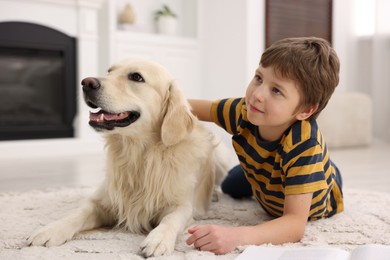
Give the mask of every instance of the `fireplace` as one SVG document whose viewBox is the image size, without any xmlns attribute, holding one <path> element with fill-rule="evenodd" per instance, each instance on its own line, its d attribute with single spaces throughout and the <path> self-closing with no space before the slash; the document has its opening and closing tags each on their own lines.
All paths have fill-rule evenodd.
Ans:
<svg viewBox="0 0 390 260">
<path fill-rule="evenodd" d="M 73 121 L 76 114 L 76 83 L 76 39 L 54 29 L 39 24 L 24 22 L 0 22 L 0 140 L 40 139 L 74 137 Z"/>
<path fill-rule="evenodd" d="M 30 113 L 34 113 L 35 119 L 29 120 L 39 126 L 18 126 L 18 123 L 24 124 L 27 119 L 19 118 L 20 122 L 16 122 L 16 118 L 11 117 L 14 130 L 9 129 L 10 123 L 0 125 L 0 156 L 2 160 L 19 160 L 23 158 L 50 158 L 98 153 L 104 153 L 102 137 L 89 126 L 89 109 L 80 97 L 81 93 L 81 79 L 93 75 L 99 75 L 99 65 L 102 61 L 99 54 L 100 31 L 99 27 L 100 15 L 99 11 L 107 0 L 19 0 L 0 0 L 0 23 L 2 27 L 8 23 L 20 22 L 35 26 L 42 27 L 65 37 L 59 38 L 70 38 L 76 50 L 76 65 L 70 67 L 65 64 L 69 58 L 69 49 L 58 51 L 57 47 L 65 44 L 57 42 L 49 45 L 45 33 L 31 35 L 30 29 L 23 33 L 31 36 L 27 40 L 20 36 L 15 36 L 16 30 L 11 30 L 10 34 L 0 33 L 0 46 L 3 50 L 2 54 L 10 52 L 10 38 L 6 43 L 4 37 L 16 37 L 15 41 L 21 46 L 26 41 L 35 46 L 43 44 L 45 48 L 32 48 L 33 50 L 43 52 L 45 57 L 39 64 L 53 64 L 53 68 L 65 66 L 60 75 L 54 76 L 55 83 L 50 85 L 59 91 L 45 93 L 52 101 L 60 95 L 61 99 L 54 103 L 45 104 L 45 109 L 41 108 L 39 113 L 26 109 Z M 63 110 L 58 109 L 65 102 L 76 102 L 76 109 L 73 104 Z M 63 84 L 65 81 L 71 87 L 60 90 L 55 84 Z M 49 115 L 45 120 L 44 125 L 35 118 L 44 119 L 40 114 Z M 30 102 L 29 105 L 38 103 L 44 97 L 36 96 L 37 102 Z M 69 69 L 75 70 L 75 80 L 69 73 Z M 5 94 L 1 93 L 0 105 L 3 103 Z M 34 134 L 27 137 L 26 130 Z M 5 87 L 0 87 L 0 91 L 5 92 Z M 70 98 L 75 94 L 71 92 L 76 91 L 76 98 Z M 23 102 L 19 95 L 15 95 L 19 97 L 19 102 Z M 17 68 L 21 63 L 15 63 Z M 55 111 L 56 117 L 51 116 Z M 60 76 L 63 81 L 57 80 Z M 24 94 L 29 96 L 30 92 Z M 20 51 L 21 47 L 15 50 Z M 1 111 L 0 115 L 5 115 Z"/>
</svg>

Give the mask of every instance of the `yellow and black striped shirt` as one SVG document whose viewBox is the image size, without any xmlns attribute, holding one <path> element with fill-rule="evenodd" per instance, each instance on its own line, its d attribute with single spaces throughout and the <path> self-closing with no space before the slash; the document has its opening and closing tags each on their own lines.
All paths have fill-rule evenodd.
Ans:
<svg viewBox="0 0 390 260">
<path fill-rule="evenodd" d="M 278 217 L 283 215 L 284 199 L 286 195 L 313 193 L 309 220 L 329 217 L 343 210 L 343 200 L 341 188 L 335 178 L 340 178 L 338 170 L 330 159 L 324 139 L 318 128 L 316 121 L 298 121 L 285 131 L 280 140 L 273 142 L 262 141 L 258 133 L 258 127 L 250 123 L 247 118 L 247 110 L 244 98 L 226 99 L 215 101 L 212 105 L 211 114 L 213 121 L 232 135 L 233 145 L 241 165 L 252 188 L 253 195 L 261 206 L 271 215 Z"/>
</svg>

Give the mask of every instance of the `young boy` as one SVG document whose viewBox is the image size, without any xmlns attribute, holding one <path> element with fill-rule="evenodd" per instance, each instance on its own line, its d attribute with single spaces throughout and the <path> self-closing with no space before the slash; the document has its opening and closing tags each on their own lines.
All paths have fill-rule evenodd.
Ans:
<svg viewBox="0 0 390 260">
<path fill-rule="evenodd" d="M 339 61 L 335 52 L 325 40 L 313 37 L 283 39 L 275 43 L 264 52 L 254 76 L 247 89 L 245 98 L 233 98 L 216 101 L 190 100 L 193 112 L 201 120 L 214 122 L 232 134 L 233 145 L 242 167 L 230 174 L 224 182 L 231 182 L 226 186 L 234 187 L 235 183 L 249 186 L 255 199 L 266 212 L 275 217 L 273 220 L 253 226 L 230 227 L 214 225 L 199 225 L 189 229 L 190 236 L 186 241 L 188 245 L 194 244 L 195 248 L 220 254 L 228 253 L 241 245 L 271 243 L 276 244 L 301 241 L 307 221 L 329 217 L 343 210 L 343 201 L 341 187 L 341 176 L 336 166 L 331 160 L 323 137 L 316 123 L 316 118 L 326 105 L 339 81 Z M 244 175 L 247 181 L 241 182 Z M 243 187 L 235 187 L 239 190 Z"/>
</svg>

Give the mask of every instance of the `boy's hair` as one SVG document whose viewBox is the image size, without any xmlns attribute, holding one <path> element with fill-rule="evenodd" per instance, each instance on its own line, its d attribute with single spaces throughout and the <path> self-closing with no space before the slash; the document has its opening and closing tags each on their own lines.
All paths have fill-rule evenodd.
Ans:
<svg viewBox="0 0 390 260">
<path fill-rule="evenodd" d="M 313 37 L 301 37 L 299 38 L 288 38 L 280 40 L 274 43 L 268 48 L 264 52 L 261 57 L 260 64 L 264 67 L 272 66 L 276 74 L 284 78 L 288 78 L 293 80 L 298 84 L 301 98 L 300 105 L 297 109 L 304 108 L 308 106 L 318 104 L 318 108 L 307 120 L 316 119 L 320 113 L 325 108 L 339 81 L 339 76 L 340 64 L 336 53 L 329 43 L 324 39 Z"/>
</svg>

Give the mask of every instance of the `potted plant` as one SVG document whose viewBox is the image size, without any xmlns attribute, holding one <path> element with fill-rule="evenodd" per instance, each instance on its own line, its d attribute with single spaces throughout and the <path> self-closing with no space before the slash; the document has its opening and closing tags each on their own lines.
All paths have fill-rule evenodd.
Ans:
<svg viewBox="0 0 390 260">
<path fill-rule="evenodd" d="M 177 32 L 177 16 L 167 5 L 163 5 L 161 9 L 157 10 L 155 13 L 155 19 L 157 27 L 157 32 L 162 34 L 175 35 Z"/>
</svg>

